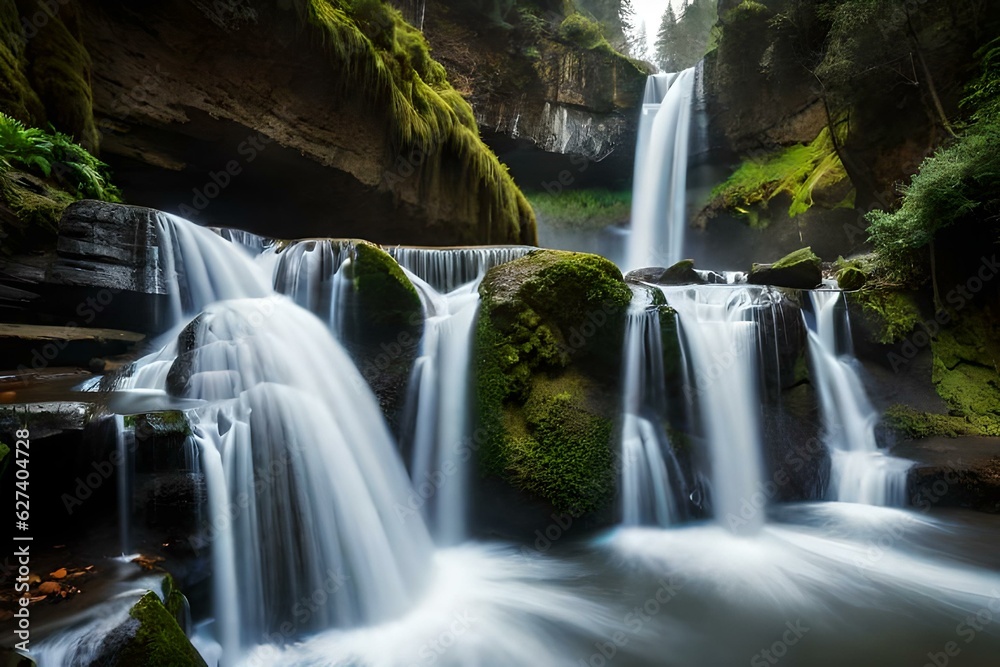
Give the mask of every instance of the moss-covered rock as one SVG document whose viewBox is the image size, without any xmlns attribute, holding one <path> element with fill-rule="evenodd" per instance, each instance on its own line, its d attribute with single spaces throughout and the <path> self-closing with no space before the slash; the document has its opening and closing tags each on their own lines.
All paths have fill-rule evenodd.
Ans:
<svg viewBox="0 0 1000 667">
<path fill-rule="evenodd" d="M 374 325 L 411 326 L 420 321 L 421 303 L 415 288 L 396 261 L 387 253 L 375 244 L 361 241 L 355 245 L 351 269 L 351 275 L 358 300 L 358 306 L 361 313 L 367 313 Z"/>
<path fill-rule="evenodd" d="M 799 289 L 812 289 L 822 282 L 821 259 L 807 247 L 788 254 L 773 264 L 754 264 L 748 277 L 748 282 L 752 284 L 769 285 Z"/>
<path fill-rule="evenodd" d="M 859 290 L 864 287 L 867 282 L 868 278 L 866 274 L 862 269 L 852 266 L 846 266 L 837 273 L 837 279 L 838 285 L 842 290 L 851 291 Z"/>
<path fill-rule="evenodd" d="M 1000 357 L 997 341 L 1000 329 L 987 312 L 966 313 L 962 320 L 943 330 L 931 340 L 931 347 L 934 355 L 932 377 L 937 392 L 947 403 L 953 414 L 960 415 L 984 435 L 1000 436 L 1000 373 L 997 368 Z"/>
<path fill-rule="evenodd" d="M 979 428 L 961 416 L 922 412 L 905 405 L 893 405 L 885 411 L 883 419 L 884 424 L 902 436 L 909 439 L 920 439 L 938 436 L 953 438 L 965 436 L 979 436 L 988 435 Z"/>
<path fill-rule="evenodd" d="M 98 659 L 92 663 L 110 667 L 130 667 L 138 665 L 169 665 L 173 667 L 207 667 L 205 663 L 174 618 L 156 595 L 150 590 L 129 610 L 129 619 L 110 632 L 100 647 Z"/>
<path fill-rule="evenodd" d="M 53 247 L 57 238 L 59 221 L 65 208 L 75 200 L 73 196 L 31 175 L 18 172 L 0 173 L 0 253 L 9 254 L 31 251 L 37 249 Z"/>
<path fill-rule="evenodd" d="M 482 305 L 476 336 L 476 375 L 479 423 L 486 439 L 480 453 L 484 472 L 500 476 L 518 488 L 547 501 L 561 511 L 582 514 L 603 508 L 613 491 L 613 421 L 619 402 L 617 387 L 625 319 L 631 293 L 615 265 L 599 256 L 556 251 L 539 251 L 489 271 L 481 286 Z"/>
<path fill-rule="evenodd" d="M 861 305 L 865 328 L 877 343 L 888 345 L 902 341 L 921 321 L 921 315 L 912 293 L 893 289 L 881 288 L 868 288 L 852 294 L 850 298 Z"/>
</svg>

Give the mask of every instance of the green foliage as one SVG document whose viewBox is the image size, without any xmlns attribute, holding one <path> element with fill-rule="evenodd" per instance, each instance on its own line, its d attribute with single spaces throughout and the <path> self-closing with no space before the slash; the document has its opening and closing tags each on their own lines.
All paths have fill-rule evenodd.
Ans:
<svg viewBox="0 0 1000 667">
<path fill-rule="evenodd" d="M 809 145 L 795 145 L 761 157 L 745 160 L 732 176 L 713 190 L 712 195 L 721 206 L 745 215 L 753 226 L 761 226 L 761 219 L 751 207 L 757 206 L 766 210 L 768 203 L 783 192 L 792 198 L 788 213 L 791 218 L 808 211 L 813 205 L 813 197 L 816 190 L 832 186 L 847 178 L 847 174 L 837 154 L 830 129 L 826 126 Z M 847 130 L 845 123 L 837 127 L 842 141 Z"/>
<path fill-rule="evenodd" d="M 67 188 L 79 198 L 90 198 L 116 202 L 121 202 L 120 192 L 111 184 L 107 166 L 66 135 L 58 132 L 50 133 L 37 128 L 28 128 L 21 122 L 0 112 L 0 175 L 15 169 L 36 173 L 47 178 L 51 178 L 60 185 Z"/>
<path fill-rule="evenodd" d="M 855 298 L 862 306 L 864 314 L 869 320 L 878 342 L 882 344 L 894 344 L 903 340 L 922 321 L 920 312 L 910 295 L 896 290 L 880 289 L 863 289 L 855 294 Z"/>
<path fill-rule="evenodd" d="M 9 460 L 10 448 L 4 443 L 0 440 L 0 477 L 2 477 L 8 466 Z"/>
<path fill-rule="evenodd" d="M 631 208 L 631 192 L 613 191 L 602 189 L 570 190 L 555 195 L 541 192 L 528 194 L 528 198 L 536 213 L 537 217 L 554 227 L 563 228 L 596 229 L 624 222 L 629 219 Z"/>
<path fill-rule="evenodd" d="M 356 86 L 351 93 L 364 95 L 373 108 L 384 109 L 390 135 L 399 151 L 417 150 L 427 156 L 421 174 L 421 185 L 427 190 L 444 187 L 439 175 L 450 168 L 461 181 L 459 203 L 467 209 L 468 217 L 480 220 L 480 232 L 469 234 L 470 239 L 534 242 L 534 220 L 530 205 L 515 184 L 507 169 L 481 140 L 471 107 L 448 82 L 444 68 L 431 57 L 428 44 L 420 31 L 407 23 L 399 12 L 381 0 L 294 0 L 303 21 L 320 32 L 330 56 Z M 444 161 L 445 156 L 455 159 L 457 167 L 451 168 Z"/>
</svg>

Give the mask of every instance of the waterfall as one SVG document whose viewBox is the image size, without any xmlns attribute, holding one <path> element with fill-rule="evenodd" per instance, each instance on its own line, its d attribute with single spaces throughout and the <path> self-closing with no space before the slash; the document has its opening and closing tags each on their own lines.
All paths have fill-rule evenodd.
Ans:
<svg viewBox="0 0 1000 667">
<path fill-rule="evenodd" d="M 764 523 L 762 437 L 760 410 L 761 385 L 759 372 L 766 355 L 772 352 L 763 345 L 764 329 L 777 326 L 781 295 L 764 286 L 711 286 L 661 287 L 669 305 L 677 311 L 685 354 L 689 367 L 685 391 L 707 443 L 711 475 L 711 499 L 716 519 L 741 532 L 758 530 Z"/>
<path fill-rule="evenodd" d="M 460 542 L 467 536 L 468 485 L 470 481 L 471 439 L 470 371 L 473 335 L 479 307 L 478 286 L 489 268 L 524 256 L 531 248 L 504 247 L 500 248 L 452 249 L 395 248 L 390 250 L 417 289 L 423 305 L 425 321 L 419 356 L 415 361 L 407 392 L 403 444 L 410 453 L 411 475 L 424 516 L 438 544 L 452 545 Z"/>
<path fill-rule="evenodd" d="M 224 664 L 233 664 L 242 652 L 259 643 L 284 643 L 319 629 L 360 625 L 400 615 L 420 594 L 433 550 L 421 518 L 398 516 L 413 490 L 372 393 L 324 322 L 268 287 L 268 274 L 228 241 L 185 221 L 170 217 L 161 229 L 161 257 L 186 299 L 184 312 L 202 311 L 174 342 L 140 362 L 130 386 L 203 402 L 188 413 L 208 489 L 207 533 L 211 544 L 214 576 L 215 636 L 223 648 Z M 296 612 L 296 602 L 309 598 L 311 612 L 304 617 Z"/>
<path fill-rule="evenodd" d="M 170 298 L 172 323 L 176 325 L 183 322 L 186 317 L 196 314 L 209 304 L 219 300 L 248 297 L 253 298 L 266 297 L 272 293 L 269 277 L 260 270 L 246 254 L 234 251 L 235 246 L 207 228 L 203 228 L 171 214 L 158 213 L 156 222 L 158 237 L 158 260 L 163 272 L 166 290 Z"/>
<path fill-rule="evenodd" d="M 819 395 L 824 429 L 824 442 L 831 454 L 832 466 L 829 494 L 833 500 L 873 505 L 902 507 L 906 502 L 906 481 L 911 462 L 887 455 L 878 448 L 875 436 L 875 427 L 879 419 L 878 413 L 870 402 L 861 380 L 854 366 L 850 328 L 843 292 L 819 289 L 810 293 L 816 324 L 814 329 L 809 331 L 809 347 L 813 371 Z"/>
<path fill-rule="evenodd" d="M 695 80 L 695 68 L 675 74 L 655 74 L 648 78 L 641 112 L 635 161 L 631 228 L 626 266 L 627 270 L 655 266 L 669 266 L 682 259 L 686 216 L 686 187 L 692 100 Z"/>
<path fill-rule="evenodd" d="M 652 304 L 651 289 L 633 288 L 634 296 L 627 318 L 625 337 L 624 394 L 621 438 L 622 466 L 621 482 L 622 510 L 621 520 L 624 525 L 656 525 L 664 527 L 675 523 L 682 517 L 676 498 L 683 480 L 673 448 L 663 424 L 666 417 L 666 390 L 662 335 L 660 323 L 660 309 Z"/>
<path fill-rule="evenodd" d="M 536 249 L 528 246 L 498 246 L 496 247 L 435 249 L 427 248 L 390 247 L 385 250 L 404 268 L 419 277 L 437 291 L 444 293 L 453 291 L 473 281 L 481 280 L 487 270 L 495 266 L 521 258 Z"/>
<path fill-rule="evenodd" d="M 273 273 L 275 290 L 292 298 L 297 304 L 315 314 L 327 324 L 340 341 L 344 340 L 347 306 L 352 295 L 351 282 L 345 275 L 345 270 L 350 264 L 353 247 L 350 242 L 331 240 L 296 241 L 279 253 Z"/>
<path fill-rule="evenodd" d="M 423 514 L 438 544 L 452 545 L 460 543 L 467 535 L 466 521 L 468 500 L 469 469 L 466 465 L 471 457 L 470 442 L 470 369 L 473 333 L 479 304 L 479 278 L 443 296 L 424 281 L 408 271 L 411 279 L 424 297 L 425 321 L 419 356 L 415 361 L 406 397 L 407 429 L 404 441 L 411 454 L 411 478 L 422 503 Z"/>
</svg>

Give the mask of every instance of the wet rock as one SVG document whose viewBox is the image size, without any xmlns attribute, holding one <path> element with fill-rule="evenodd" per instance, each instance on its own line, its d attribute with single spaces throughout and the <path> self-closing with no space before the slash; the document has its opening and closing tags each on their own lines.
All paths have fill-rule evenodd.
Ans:
<svg viewBox="0 0 1000 667">
<path fill-rule="evenodd" d="M 855 291 L 860 289 L 865 286 L 868 278 L 864 271 L 858 268 L 849 266 L 841 270 L 837 275 L 838 286 L 843 290 L 850 291 Z"/>
<path fill-rule="evenodd" d="M 131 667 L 137 665 L 169 665 L 173 667 L 208 667 L 173 617 L 154 592 L 149 591 L 129 610 L 129 618 L 109 633 L 99 648 L 97 657 L 89 663 L 88 667 Z"/>
<path fill-rule="evenodd" d="M 748 276 L 749 284 L 770 285 L 798 289 L 813 289 L 822 282 L 822 271 L 820 258 L 813 253 L 811 248 L 807 247 L 793 252 L 772 264 L 754 264 Z"/>
<path fill-rule="evenodd" d="M 694 260 L 687 259 L 680 261 L 668 268 L 649 268 L 632 271 L 626 275 L 626 281 L 632 283 L 646 283 L 658 285 L 670 285 L 707 284 L 709 281 L 694 269 Z"/>
</svg>

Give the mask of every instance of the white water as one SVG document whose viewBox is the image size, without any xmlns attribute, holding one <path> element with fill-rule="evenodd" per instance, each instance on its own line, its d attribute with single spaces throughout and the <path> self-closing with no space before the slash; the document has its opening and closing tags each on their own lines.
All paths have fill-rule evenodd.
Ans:
<svg viewBox="0 0 1000 667">
<path fill-rule="evenodd" d="M 326 240 L 297 241 L 278 253 L 273 272 L 274 288 L 280 293 L 288 295 L 299 305 L 316 315 L 327 324 L 339 340 L 343 341 L 347 322 L 347 308 L 353 292 L 351 282 L 347 275 L 351 263 L 352 245 L 346 242 Z"/>
<path fill-rule="evenodd" d="M 460 542 L 468 535 L 467 523 L 470 450 L 470 376 L 472 337 L 479 305 L 479 278 L 447 294 L 440 294 L 416 275 L 407 272 L 423 297 L 425 319 L 420 354 L 414 363 L 406 400 L 408 420 L 412 425 L 407 444 L 411 451 L 411 476 L 422 512 L 438 544 L 452 545 Z"/>
<path fill-rule="evenodd" d="M 262 642 L 289 641 L 310 631 L 384 621 L 408 609 L 422 589 L 431 557 L 431 542 L 420 517 L 399 518 L 398 508 L 406 503 L 412 489 L 377 405 L 367 385 L 323 321 L 270 289 L 267 274 L 228 241 L 174 218 L 161 236 L 170 266 L 185 268 L 184 286 L 203 313 L 185 333 L 183 350 L 176 341 L 140 363 L 131 386 L 203 401 L 205 406 L 188 411 L 208 488 L 208 520 L 203 527 L 211 544 L 214 576 L 215 639 L 221 644 L 225 664 L 234 664 L 245 649 Z M 295 610 L 302 598 L 314 602 L 305 618 Z"/>
<path fill-rule="evenodd" d="M 682 518 L 676 497 L 682 482 L 682 476 L 672 445 L 664 427 L 666 416 L 666 391 L 663 349 L 659 311 L 651 302 L 651 289 L 637 288 L 634 293 L 626 324 L 623 386 L 624 390 L 621 441 L 622 466 L 621 485 L 622 524 L 634 526 L 647 525 L 670 526 Z"/>
<path fill-rule="evenodd" d="M 385 249 L 403 267 L 423 280 L 437 291 L 443 293 L 451 292 L 474 281 L 480 282 L 490 268 L 525 256 L 536 248 L 524 246 L 499 246 L 495 247 L 435 249 L 425 248 L 390 247 Z"/>
<path fill-rule="evenodd" d="M 635 163 L 630 237 L 625 270 L 656 266 L 668 267 L 682 259 L 686 222 L 686 187 L 692 104 L 696 69 L 692 68 L 676 74 L 656 74 L 648 78 L 643 108 L 641 112 Z"/>
<path fill-rule="evenodd" d="M 661 287 L 668 302 L 678 313 L 684 348 L 689 366 L 688 384 L 683 389 L 697 416 L 707 442 L 711 469 L 711 493 L 714 515 L 718 521 L 739 532 L 753 532 L 763 525 L 765 518 L 764 505 L 760 502 L 763 473 L 759 367 L 761 351 L 761 321 L 775 327 L 775 317 L 763 318 L 762 313 L 772 313 L 776 297 L 766 288 L 747 286 L 707 286 L 703 287 Z"/>
<path fill-rule="evenodd" d="M 889 456 L 878 448 L 874 431 L 880 416 L 869 400 L 852 356 L 850 327 L 843 293 L 831 290 L 818 290 L 810 293 L 816 324 L 809 332 L 809 346 L 813 375 L 818 391 L 824 428 L 824 442 L 830 451 L 832 466 L 829 492 L 831 499 L 845 502 L 900 507 L 906 504 L 906 489 L 907 473 L 912 462 Z"/>
</svg>

